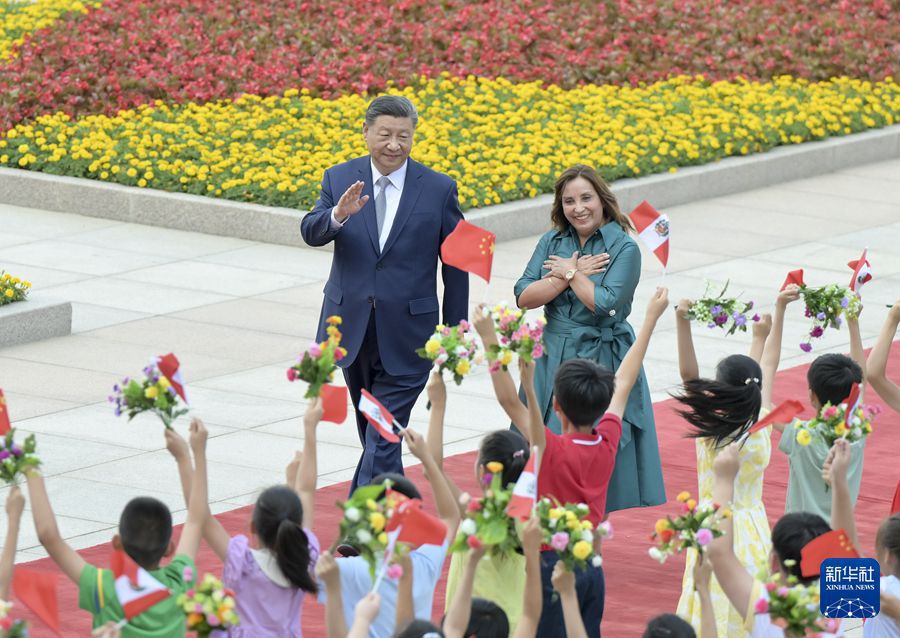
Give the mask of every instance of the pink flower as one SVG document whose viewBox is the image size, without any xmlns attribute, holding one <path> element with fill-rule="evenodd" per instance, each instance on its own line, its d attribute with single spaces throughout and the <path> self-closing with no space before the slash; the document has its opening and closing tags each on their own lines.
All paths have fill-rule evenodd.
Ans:
<svg viewBox="0 0 900 638">
<path fill-rule="evenodd" d="M 812 345 L 809 343 L 801 343 L 800 346 L 801 350 L 802 350 L 807 353 L 812 351 Z"/>
<path fill-rule="evenodd" d="M 386 573 L 388 578 L 392 580 L 398 580 L 402 577 L 403 573 L 403 567 L 398 564 L 394 564 L 389 566 Z"/>
<path fill-rule="evenodd" d="M 183 578 L 184 582 L 193 581 L 194 577 L 194 573 L 193 570 L 190 566 L 186 566 L 183 571 Z"/>
<path fill-rule="evenodd" d="M 711 530 L 707 528 L 700 528 L 696 535 L 696 539 L 698 543 L 701 547 L 708 545 L 713 539 L 713 534 Z"/>
<path fill-rule="evenodd" d="M 541 343 L 537 343 L 532 350 L 532 358 L 535 359 L 540 358 L 543 354 L 543 348 Z"/>
<path fill-rule="evenodd" d="M 832 418 L 837 415 L 838 411 L 836 406 L 830 406 L 823 411 L 823 417 L 827 419 Z"/>
<path fill-rule="evenodd" d="M 344 350 L 339 347 L 335 349 L 334 354 L 335 361 L 341 361 L 344 357 Z"/>
<path fill-rule="evenodd" d="M 611 540 L 613 537 L 613 527 L 610 521 L 607 520 L 600 523 L 598 527 L 602 532 L 604 536 L 607 540 Z"/>
<path fill-rule="evenodd" d="M 467 320 L 463 319 L 464 320 L 461 320 L 459 325 L 462 330 L 466 331 L 470 330 L 470 325 Z"/>
<path fill-rule="evenodd" d="M 308 347 L 308 352 L 312 357 L 317 358 L 322 355 L 322 351 L 320 345 L 317 343 L 313 343 Z"/>
<path fill-rule="evenodd" d="M 777 585 L 773 583 L 767 583 L 766 586 L 767 591 L 771 592 L 775 590 L 777 587 Z"/>
<path fill-rule="evenodd" d="M 483 544 L 475 535 L 472 535 L 467 538 L 467 543 L 470 548 L 476 550 L 481 548 Z"/>
<path fill-rule="evenodd" d="M 563 551 L 567 548 L 569 541 L 569 534 L 565 532 L 556 532 L 551 538 L 550 544 L 555 550 L 559 551 Z"/>
<path fill-rule="evenodd" d="M 467 505 L 467 511 L 472 512 L 478 512 L 481 508 L 481 499 L 471 499 Z"/>
<path fill-rule="evenodd" d="M 210 613 L 206 615 L 207 623 L 212 627 L 216 627 L 220 625 L 220 621 L 217 615 L 213 613 Z"/>
<path fill-rule="evenodd" d="M 297 378 L 297 371 L 292 367 L 288 368 L 286 373 L 288 381 L 291 382 L 295 381 Z"/>
<path fill-rule="evenodd" d="M 764 597 L 758 599 L 755 605 L 755 610 L 757 614 L 761 614 L 768 613 L 769 605 L 768 600 Z"/>
<path fill-rule="evenodd" d="M 779 588 L 777 592 L 779 596 L 783 598 L 788 596 L 790 590 L 787 587 L 783 586 Z"/>
</svg>

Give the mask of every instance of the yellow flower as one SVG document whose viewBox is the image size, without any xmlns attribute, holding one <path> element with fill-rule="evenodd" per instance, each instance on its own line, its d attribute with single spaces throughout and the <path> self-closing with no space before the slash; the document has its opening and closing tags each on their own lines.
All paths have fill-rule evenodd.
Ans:
<svg viewBox="0 0 900 638">
<path fill-rule="evenodd" d="M 655 525 L 655 531 L 657 535 L 661 534 L 664 530 L 669 529 L 670 525 L 668 519 L 658 519 Z"/>
<path fill-rule="evenodd" d="M 499 359 L 500 363 L 505 366 L 509 366 L 513 358 L 513 353 L 509 350 L 504 350 Z"/>
<path fill-rule="evenodd" d="M 366 502 L 366 506 L 369 510 L 374 511 L 377 509 L 377 505 L 376 501 L 372 499 L 368 499 Z"/>
<path fill-rule="evenodd" d="M 690 498 L 690 493 L 687 491 L 681 491 L 683 492 L 679 493 L 677 497 L 676 497 L 678 502 L 685 502 L 689 500 Z"/>
<path fill-rule="evenodd" d="M 565 512 L 565 517 L 568 523 L 569 522 L 576 521 L 577 517 L 573 511 L 567 510 Z"/>
<path fill-rule="evenodd" d="M 841 437 L 842 437 L 847 433 L 847 429 L 844 423 L 842 422 L 835 427 L 835 432 L 836 436 Z"/>
<path fill-rule="evenodd" d="M 4 293 L 6 297 L 11 298 L 14 296 L 14 292 L 12 288 L 7 288 Z"/>
<path fill-rule="evenodd" d="M 461 359 L 457 364 L 455 369 L 455 373 L 461 376 L 464 376 L 470 372 L 471 366 L 467 359 Z"/>
<path fill-rule="evenodd" d="M 698 502 L 694 499 L 689 499 L 686 503 L 689 509 L 693 510 L 696 506 Z"/>
<path fill-rule="evenodd" d="M 326 318 L 326 323 L 333 325 L 341 325 L 342 323 L 342 319 L 339 315 L 333 315 Z"/>
<path fill-rule="evenodd" d="M 812 438 L 808 430 L 802 429 L 798 429 L 796 436 L 797 443 L 803 446 L 808 446 L 810 443 Z"/>
<path fill-rule="evenodd" d="M 579 540 L 581 541 L 576 542 L 572 550 L 573 554 L 577 560 L 584 560 L 591 554 L 592 550 L 591 544 L 583 540 Z"/>
<path fill-rule="evenodd" d="M 502 472 L 504 468 L 503 463 L 495 461 L 491 461 L 485 465 L 486 469 L 493 474 L 497 474 Z"/>
<path fill-rule="evenodd" d="M 151 399 L 155 399 L 158 395 L 158 388 L 155 386 L 151 386 L 146 388 L 144 393 L 145 397 Z"/>
<path fill-rule="evenodd" d="M 437 354 L 441 347 L 440 341 L 436 339 L 429 339 L 425 345 L 425 350 L 428 355 L 433 355 Z"/>
<path fill-rule="evenodd" d="M 575 520 L 568 520 L 567 523 L 567 527 L 571 530 L 578 530 L 582 527 L 577 519 Z"/>
<path fill-rule="evenodd" d="M 381 532 L 384 528 L 386 521 L 385 516 L 379 512 L 376 511 L 369 515 L 369 521 L 372 526 L 373 530 L 377 533 Z"/>
<path fill-rule="evenodd" d="M 581 528 L 584 530 L 592 530 L 593 526 L 592 522 L 588 520 L 584 520 L 581 524 Z"/>
<path fill-rule="evenodd" d="M 377 539 L 382 545 L 387 545 L 388 541 L 388 537 L 386 533 L 384 532 L 380 532 L 382 533 L 378 534 Z"/>
<path fill-rule="evenodd" d="M 159 379 L 158 384 L 160 388 L 164 390 L 170 387 L 170 382 L 167 377 L 163 376 L 162 375 Z"/>
<path fill-rule="evenodd" d="M 550 520 L 557 520 L 562 516 L 563 510 L 558 508 L 553 508 L 549 510 L 548 516 Z"/>
<path fill-rule="evenodd" d="M 333 338 L 340 339 L 341 334 L 338 328 L 333 325 L 329 325 L 326 329 L 326 333 Z"/>
</svg>

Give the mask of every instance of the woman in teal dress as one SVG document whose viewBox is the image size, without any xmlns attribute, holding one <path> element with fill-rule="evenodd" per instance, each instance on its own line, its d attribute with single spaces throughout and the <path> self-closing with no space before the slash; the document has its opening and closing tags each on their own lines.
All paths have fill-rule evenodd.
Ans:
<svg viewBox="0 0 900 638">
<path fill-rule="evenodd" d="M 543 306 L 547 323 L 544 332 L 545 355 L 536 362 L 535 385 L 546 425 L 559 434 L 561 426 L 552 408 L 552 388 L 556 370 L 563 361 L 574 358 L 589 358 L 613 370 L 617 370 L 634 339 L 634 332 L 628 321 L 634 292 L 640 278 L 641 258 L 639 247 L 628 232 L 634 230 L 630 220 L 620 212 L 615 197 L 600 176 L 591 167 L 576 165 L 563 173 L 557 181 L 551 215 L 554 229 L 541 237 L 523 275 L 514 286 L 518 307 L 531 309 Z M 631 393 L 623 419 L 623 432 L 608 492 L 607 512 L 634 507 L 654 506 L 666 502 L 653 413 L 648 385 L 642 369 Z"/>
</svg>

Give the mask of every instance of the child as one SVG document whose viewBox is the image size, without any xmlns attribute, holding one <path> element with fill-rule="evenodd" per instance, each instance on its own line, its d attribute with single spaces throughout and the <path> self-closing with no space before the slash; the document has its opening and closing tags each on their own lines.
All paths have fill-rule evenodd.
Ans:
<svg viewBox="0 0 900 638">
<path fill-rule="evenodd" d="M 523 613 L 515 630 L 510 633 L 510 625 L 503 610 L 488 600 L 472 597 L 472 591 L 478 565 L 483 558 L 486 548 L 469 551 L 461 583 L 451 603 L 443 625 L 443 630 L 446 638 L 528 638 L 534 637 L 540 618 L 542 599 L 540 567 L 540 549 L 542 532 L 537 518 L 532 517 L 520 532 L 525 560 L 525 591 L 522 605 Z M 575 614 L 581 623 L 576 601 Z M 571 590 L 574 598 L 574 582 Z"/>
<path fill-rule="evenodd" d="M 288 485 L 273 486 L 263 491 L 256 501 L 250 525 L 257 549 L 252 548 L 248 537 L 242 534 L 231 537 L 219 521 L 207 513 L 203 536 L 209 546 L 223 562 L 223 584 L 235 591 L 240 624 L 230 629 L 227 635 L 233 638 L 245 636 L 259 638 L 301 637 L 300 614 L 306 593 L 316 594 L 318 590 L 312 571 L 319 553 L 319 541 L 311 530 L 314 523 L 314 499 L 317 477 L 316 429 L 322 415 L 321 399 L 311 400 L 304 417 L 304 433 L 305 447 L 300 463 L 297 458 L 289 467 Z M 172 431 L 166 430 L 167 446 L 175 457 L 182 477 L 190 471 L 190 460 L 185 447 L 172 440 L 180 437 Z M 182 478 L 186 500 L 190 494 L 190 483 Z M 194 474 L 194 480 L 207 480 L 198 470 Z"/>
<path fill-rule="evenodd" d="M 528 406 L 525 431 L 531 445 L 538 448 L 539 460 L 538 497 L 550 496 L 562 502 L 586 503 L 590 509 L 587 518 L 597 527 L 605 517 L 607 489 L 614 465 L 621 433 L 621 417 L 638 374 L 653 330 L 667 303 L 667 289 L 658 287 L 647 307 L 644 324 L 616 373 L 605 369 L 590 360 L 572 359 L 560 366 L 555 377 L 553 407 L 562 425 L 562 434 L 556 435 L 544 425 L 534 388 L 534 365 L 519 363 Z M 589 566 L 576 574 L 576 589 L 588 636 L 599 637 L 604 601 L 604 583 L 602 567 Z M 561 605 L 552 588 L 552 573 L 558 558 L 553 550 L 545 550 L 542 554 L 542 576 L 544 603 L 538 636 L 565 636 L 559 629 L 565 626 Z M 498 383 L 506 373 L 501 370 L 493 375 L 495 391 L 502 406 L 515 424 L 523 421 L 521 404 L 511 384 Z M 503 387 L 512 387 L 512 395 Z"/>
<path fill-rule="evenodd" d="M 175 599 L 188 588 L 184 575 L 186 570 L 196 573 L 194 562 L 200 543 L 207 506 L 207 490 L 205 481 L 199 481 L 192 493 L 184 526 L 172 561 L 164 567 L 159 566 L 161 559 L 172 554 L 172 524 L 171 513 L 164 503 L 149 497 L 135 497 L 126 505 L 120 517 L 118 531 L 112 540 L 113 547 L 126 553 L 133 561 L 170 590 L 172 595 L 132 619 L 121 631 L 123 637 L 172 637 L 185 635 L 185 617 Z M 117 596 L 112 572 L 89 564 L 61 538 L 41 474 L 35 469 L 27 477 L 35 528 L 40 542 L 65 575 L 79 586 L 79 607 L 93 614 L 93 627 L 98 628 L 110 621 L 119 622 L 125 615 Z M 190 444 L 196 458 L 198 472 L 205 476 L 207 430 L 199 419 L 193 418 L 190 427 Z"/>
<path fill-rule="evenodd" d="M 740 471 L 735 484 L 734 515 L 734 551 L 753 577 L 764 578 L 767 573 L 766 563 L 771 543 L 768 520 L 762 498 L 764 472 L 771 459 L 771 428 L 765 428 L 743 439 L 750 426 L 759 419 L 764 397 L 771 397 L 774 369 L 765 374 L 753 357 L 737 354 L 728 356 L 717 364 L 715 379 L 700 378 L 691 333 L 691 324 L 686 315 L 692 302 L 683 298 L 676 308 L 676 321 L 679 363 L 683 384 L 681 392 L 673 396 L 685 407 L 679 413 L 693 426 L 689 436 L 697 439 L 696 445 L 699 499 L 702 505 L 712 505 L 713 461 L 721 448 L 738 440 L 744 441 L 740 447 Z M 701 626 L 701 599 L 695 589 L 693 577 L 699 554 L 691 548 L 687 554 L 681 595 L 677 608 L 678 615 L 687 620 L 699 631 Z M 719 636 L 746 636 L 743 617 L 735 611 L 714 579 L 709 586 Z M 766 363 L 767 351 L 763 350 L 761 357 Z"/>
<path fill-rule="evenodd" d="M 449 544 L 455 536 L 459 517 L 459 511 L 443 473 L 436 463 L 425 439 L 410 427 L 404 430 L 404 438 L 410 450 L 423 464 L 425 475 L 431 487 L 439 516 L 447 526 L 447 535 L 441 545 L 423 545 L 409 553 L 415 575 L 413 595 L 416 618 L 431 618 L 433 597 Z M 363 558 L 356 556 L 337 560 L 345 621 L 349 626 L 353 622 L 355 605 L 371 591 L 373 586 L 368 565 Z M 379 612 L 372 623 L 369 632 L 370 638 L 389 638 L 394 632 L 398 590 L 398 583 L 388 578 L 383 578 L 378 590 L 381 599 Z M 391 481 L 391 489 L 411 498 L 420 499 L 421 495 L 415 485 L 406 476 L 386 474 L 374 478 L 372 484 L 383 485 L 387 480 Z M 319 602 L 328 603 L 327 589 L 319 588 Z"/>
<path fill-rule="evenodd" d="M 785 512 L 809 512 L 817 514 L 827 520 L 831 512 L 831 496 L 820 477 L 824 461 L 829 451 L 824 441 L 816 437 L 805 447 L 797 442 L 794 422 L 784 426 L 778 448 L 789 457 L 789 477 L 786 500 Z M 824 354 L 815 359 L 808 370 L 809 400 L 817 414 L 824 404 L 838 405 L 848 397 L 854 383 L 863 384 L 865 359 L 857 319 L 847 319 L 847 327 L 850 335 L 851 357 L 840 354 Z M 857 502 L 863 468 L 863 452 L 866 438 L 852 443 L 848 478 L 852 502 Z M 776 307 L 776 321 L 780 309 Z M 783 306 L 780 311 L 783 316 Z"/>
<path fill-rule="evenodd" d="M 13 574 L 17 541 L 25 500 L 20 488 L 14 484 L 10 489 L 6 500 L 7 526 L 6 538 L 0 558 L 0 603 L 9 600 L 9 592 Z"/>
<path fill-rule="evenodd" d="M 693 627 L 679 616 L 674 614 L 662 614 L 650 620 L 643 635 L 643 638 L 696 638 L 696 634 Z M 705 635 L 702 638 L 710 638 Z"/>
<path fill-rule="evenodd" d="M 900 388 L 886 376 L 886 367 L 890 352 L 893 339 L 900 323 L 900 299 L 891 307 L 887 318 L 879 336 L 869 355 L 866 365 L 866 378 L 868 383 L 893 410 L 900 412 Z"/>
<path fill-rule="evenodd" d="M 883 575 L 880 582 L 880 592 L 900 598 L 900 514 L 895 514 L 883 522 L 878 531 L 876 539 L 876 548 L 877 556 Z M 867 620 L 864 626 L 863 637 L 868 638 L 900 638 L 900 626 L 891 618 L 887 617 L 882 613 L 874 618 Z"/>
<path fill-rule="evenodd" d="M 732 550 L 732 518 L 724 518 L 721 525 L 724 535 L 713 540 L 708 547 L 715 575 L 732 604 L 746 618 L 745 625 L 752 638 L 773 638 L 784 635 L 766 613 L 756 614 L 755 603 L 767 594 L 762 582 L 751 576 Z M 781 574 L 784 580 L 790 575 L 796 576 L 801 583 L 807 584 L 818 581 L 818 575 L 804 577 L 800 571 L 802 549 L 810 541 L 831 530 L 827 522 L 816 514 L 804 512 L 785 513 L 772 530 L 773 549 L 770 558 L 770 571 Z M 857 542 L 849 487 L 846 476 L 851 454 L 849 445 L 844 439 L 835 443 L 830 470 L 831 493 L 833 501 L 832 526 L 845 529 L 852 543 Z M 740 467 L 738 444 L 731 444 L 720 452 L 714 462 L 715 483 L 713 493 L 714 502 L 729 503 L 733 496 L 734 479 Z M 822 633 L 823 638 L 832 634 Z"/>
<path fill-rule="evenodd" d="M 521 615 L 525 581 L 521 576 L 525 569 L 525 557 L 519 554 L 501 556 L 490 556 L 478 562 L 473 588 L 473 595 L 477 598 L 490 600 L 504 612 L 511 631 L 515 630 Z M 517 481 L 530 456 L 530 451 L 526 440 L 517 432 L 509 430 L 499 430 L 487 434 L 481 441 L 475 471 L 478 484 L 483 485 L 486 464 L 497 461 L 503 465 L 501 480 L 505 487 Z M 443 417 L 446 405 L 446 389 L 440 374 L 432 374 L 427 390 L 431 408 L 428 438 L 429 447 L 438 465 L 442 465 Z M 454 553 L 451 557 L 446 590 L 446 611 L 453 600 L 463 574 L 466 561 L 464 553 Z M 476 308 L 476 327 L 482 335 L 496 339 L 492 319 L 483 317 L 480 308 Z M 457 503 L 462 492 L 448 476 L 447 480 Z M 508 374 L 503 377 L 509 384 L 507 391 L 516 392 Z M 521 424 L 523 430 L 526 424 L 523 420 Z M 527 411 L 519 404 L 526 416 Z"/>
</svg>

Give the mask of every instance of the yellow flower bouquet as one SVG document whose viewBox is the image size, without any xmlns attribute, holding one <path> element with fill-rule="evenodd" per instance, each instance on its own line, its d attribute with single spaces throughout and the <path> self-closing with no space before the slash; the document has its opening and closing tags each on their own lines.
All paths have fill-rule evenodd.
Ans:
<svg viewBox="0 0 900 638">
<path fill-rule="evenodd" d="M 114 404 L 114 413 L 117 417 L 126 412 L 129 421 L 139 414 L 145 412 L 153 412 L 160 418 L 167 429 L 172 429 L 172 422 L 180 416 L 186 414 L 188 410 L 181 401 L 177 392 L 169 379 L 160 372 L 158 361 L 154 358 L 142 371 L 145 377 L 141 380 L 125 377 L 121 383 L 113 385 L 113 394 L 108 397 L 109 402 Z"/>
<path fill-rule="evenodd" d="M 0 269 L 0 306 L 19 301 L 25 300 L 32 286 L 30 282 L 22 280 L 9 274 Z"/>
<path fill-rule="evenodd" d="M 477 343 L 466 320 L 461 320 L 458 325 L 451 327 L 440 324 L 435 327 L 435 331 L 422 348 L 418 348 L 416 352 L 420 357 L 431 360 L 438 371 L 442 374 L 446 370 L 450 371 L 456 384 L 460 385 L 465 377 L 471 372 L 473 363 L 476 363 L 479 351 Z"/>
<path fill-rule="evenodd" d="M 557 554 L 568 570 L 585 569 L 588 564 L 598 568 L 602 563 L 602 558 L 594 552 L 593 542 L 596 535 L 602 536 L 609 534 L 609 527 L 604 524 L 595 529 L 593 523 L 586 518 L 590 510 L 586 504 L 563 504 L 551 502 L 547 497 L 537 502 L 536 513 L 539 518 L 544 540 Z"/>
<path fill-rule="evenodd" d="M 333 315 L 326 318 L 326 326 L 327 339 L 319 343 L 313 342 L 296 363 L 287 370 L 287 377 L 290 382 L 297 380 L 305 381 L 309 384 L 304 398 L 311 399 L 319 396 L 323 385 L 331 381 L 337 368 L 337 364 L 347 353 L 346 349 L 340 346 L 342 335 L 338 327 L 342 322 L 341 316 Z"/>
<path fill-rule="evenodd" d="M 201 582 L 179 596 L 176 601 L 186 615 L 186 626 L 187 630 L 196 632 L 197 637 L 207 637 L 215 630 L 225 630 L 240 623 L 238 614 L 235 610 L 236 604 L 234 592 L 224 586 L 222 582 L 211 574 L 206 574 Z"/>
</svg>

